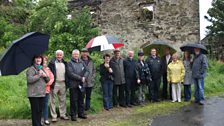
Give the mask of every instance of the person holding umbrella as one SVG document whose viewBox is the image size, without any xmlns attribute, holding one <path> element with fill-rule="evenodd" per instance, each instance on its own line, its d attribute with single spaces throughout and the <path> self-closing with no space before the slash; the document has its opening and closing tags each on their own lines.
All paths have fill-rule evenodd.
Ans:
<svg viewBox="0 0 224 126">
<path fill-rule="evenodd" d="M 206 71 L 208 67 L 208 63 L 206 55 L 202 54 L 202 52 L 203 48 L 200 48 L 200 46 L 196 47 L 194 49 L 195 56 L 193 60 L 192 71 L 192 75 L 194 83 L 195 88 L 195 92 L 194 97 L 195 95 L 195 103 L 197 103 L 201 105 L 204 105 L 204 99 L 205 101 L 204 94 L 204 79 L 206 75 Z"/>
<path fill-rule="evenodd" d="M 154 48 L 152 48 L 151 51 L 151 56 L 150 56 L 146 59 L 146 63 L 148 64 L 150 71 L 150 72 L 152 75 L 152 80 L 149 86 L 149 90 L 150 100 L 153 102 L 158 102 L 159 98 L 159 89 L 161 81 L 162 69 L 161 59 L 157 56 L 157 50 Z"/>
<path fill-rule="evenodd" d="M 113 105 L 113 90 L 114 74 L 113 69 L 111 67 L 112 65 L 110 63 L 110 56 L 109 54 L 105 54 L 103 57 L 104 61 L 105 62 L 100 65 L 100 77 L 101 75 L 100 81 L 102 86 L 103 94 L 103 99 L 104 109 L 108 111 L 110 109 L 112 109 Z"/>
<path fill-rule="evenodd" d="M 208 68 L 208 62 L 207 58 L 205 54 L 208 54 L 206 47 L 200 44 L 187 44 L 180 47 L 181 51 L 189 51 L 190 53 L 194 53 L 195 56 L 194 57 L 192 67 L 192 76 L 194 83 L 195 93 L 194 91 L 195 103 L 201 104 L 199 105 L 204 105 L 204 99 L 205 101 L 204 94 L 204 80 L 206 76 L 206 71 Z"/>
<path fill-rule="evenodd" d="M 31 67 L 29 67 L 26 73 L 27 83 L 27 94 L 30 102 L 32 115 L 32 126 L 41 126 L 41 117 L 43 108 L 44 98 L 46 93 L 45 88 L 46 83 L 48 83 L 50 79 L 49 78 L 43 68 L 43 57 L 40 55 L 34 56 L 33 63 Z"/>
</svg>

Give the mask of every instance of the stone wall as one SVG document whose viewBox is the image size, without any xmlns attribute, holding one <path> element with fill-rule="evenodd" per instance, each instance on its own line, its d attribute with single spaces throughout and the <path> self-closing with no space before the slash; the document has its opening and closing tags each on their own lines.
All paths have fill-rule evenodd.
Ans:
<svg viewBox="0 0 224 126">
<path fill-rule="evenodd" d="M 92 7 L 95 12 L 95 17 L 94 15 L 95 22 L 101 29 L 102 34 L 108 34 L 115 35 L 124 40 L 126 45 L 125 48 L 139 48 L 143 44 L 147 42 L 151 42 L 157 39 L 162 39 L 173 45 L 177 48 L 184 43 L 190 42 L 194 42 L 199 41 L 199 0 L 101 0 L 99 3 L 99 0 L 86 0 L 85 2 Z M 153 13 L 143 8 L 153 5 Z M 91 1 L 95 5 L 91 6 Z"/>
</svg>

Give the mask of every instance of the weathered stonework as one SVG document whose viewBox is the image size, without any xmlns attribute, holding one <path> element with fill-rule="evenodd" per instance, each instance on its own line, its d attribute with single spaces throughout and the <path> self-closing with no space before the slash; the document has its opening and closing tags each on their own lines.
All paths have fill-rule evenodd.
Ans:
<svg viewBox="0 0 224 126">
<path fill-rule="evenodd" d="M 95 19 L 96 23 L 101 29 L 102 34 L 108 34 L 115 35 L 125 40 L 126 48 L 139 48 L 143 43 L 147 42 L 151 42 L 157 39 L 162 39 L 173 45 L 177 48 L 184 43 L 194 42 L 199 41 L 199 0 L 103 0 L 99 1 L 89 0 L 84 1 L 91 6 L 90 2 L 95 3 L 92 7 L 96 13 Z M 153 13 L 145 9 L 146 6 L 153 6 Z"/>
</svg>

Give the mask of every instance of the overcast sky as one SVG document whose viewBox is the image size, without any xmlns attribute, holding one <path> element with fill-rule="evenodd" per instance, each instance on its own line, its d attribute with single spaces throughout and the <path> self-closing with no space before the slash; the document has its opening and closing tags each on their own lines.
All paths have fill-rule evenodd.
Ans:
<svg viewBox="0 0 224 126">
<path fill-rule="evenodd" d="M 207 11 L 211 6 L 211 4 L 212 0 L 200 0 L 200 39 L 203 39 L 206 35 L 206 26 L 210 25 L 210 21 L 209 23 L 204 17 L 206 14 L 207 16 Z"/>
</svg>

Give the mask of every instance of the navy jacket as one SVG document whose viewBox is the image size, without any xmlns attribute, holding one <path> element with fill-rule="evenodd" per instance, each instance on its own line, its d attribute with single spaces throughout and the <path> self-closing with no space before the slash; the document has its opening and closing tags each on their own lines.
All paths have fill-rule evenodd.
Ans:
<svg viewBox="0 0 224 126">
<path fill-rule="evenodd" d="M 154 58 L 151 56 L 146 59 L 146 63 L 147 63 L 150 70 L 150 72 L 152 75 L 152 80 L 160 79 L 162 74 L 162 65 L 161 61 L 159 57 Z"/>
<path fill-rule="evenodd" d="M 124 67 L 125 77 L 126 81 L 128 79 L 133 79 L 131 80 L 136 79 L 136 70 L 135 72 L 136 66 L 135 68 L 136 64 L 136 60 L 132 59 L 132 61 L 129 57 L 125 59 L 124 62 Z"/>
</svg>

